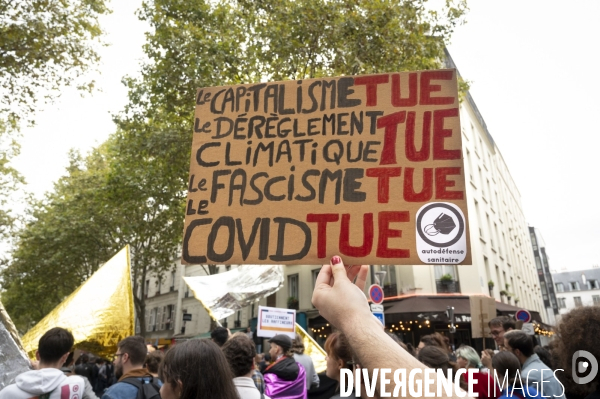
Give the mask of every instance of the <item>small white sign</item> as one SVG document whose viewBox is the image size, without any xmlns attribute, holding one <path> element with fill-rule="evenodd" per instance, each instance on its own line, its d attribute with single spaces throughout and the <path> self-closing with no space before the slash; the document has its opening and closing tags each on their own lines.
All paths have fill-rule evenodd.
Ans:
<svg viewBox="0 0 600 399">
<path fill-rule="evenodd" d="M 384 312 L 384 308 L 383 305 L 377 304 L 370 304 L 371 310 L 373 312 L 378 312 L 382 313 Z"/>
<path fill-rule="evenodd" d="M 278 308 L 259 306 L 258 322 L 257 329 L 257 336 L 269 338 L 279 334 L 284 334 L 293 339 L 295 338 L 295 331 L 296 311 L 292 309 L 288 309 Z"/>
<path fill-rule="evenodd" d="M 535 333 L 533 323 L 524 323 L 522 326 L 521 330 L 527 334 L 528 335 L 534 335 Z"/>
<path fill-rule="evenodd" d="M 467 227 L 464 215 L 459 207 L 451 203 L 440 202 L 429 203 L 420 208 L 416 216 L 416 236 L 417 252 L 421 261 L 427 264 L 458 264 L 464 261 L 467 253 L 466 228 Z"/>
</svg>

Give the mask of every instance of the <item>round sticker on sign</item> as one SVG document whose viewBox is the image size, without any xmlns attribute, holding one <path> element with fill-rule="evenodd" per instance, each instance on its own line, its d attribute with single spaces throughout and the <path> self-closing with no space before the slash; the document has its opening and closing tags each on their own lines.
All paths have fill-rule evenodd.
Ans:
<svg viewBox="0 0 600 399">
<path fill-rule="evenodd" d="M 530 312 L 524 309 L 521 309 L 516 312 L 515 317 L 517 321 L 521 321 L 524 323 L 529 323 L 531 320 L 531 316 Z"/>
<path fill-rule="evenodd" d="M 466 222 L 463 214 L 460 208 L 453 204 L 442 202 L 436 203 L 429 203 L 420 208 L 416 215 L 417 245 L 417 251 L 421 261 L 428 264 L 456 264 L 460 263 L 465 259 L 467 251 L 466 234 Z"/>
<path fill-rule="evenodd" d="M 374 304 L 380 304 L 383 302 L 384 298 L 384 293 L 382 287 L 376 284 L 374 284 L 370 286 L 369 291 L 369 295 Z"/>
</svg>

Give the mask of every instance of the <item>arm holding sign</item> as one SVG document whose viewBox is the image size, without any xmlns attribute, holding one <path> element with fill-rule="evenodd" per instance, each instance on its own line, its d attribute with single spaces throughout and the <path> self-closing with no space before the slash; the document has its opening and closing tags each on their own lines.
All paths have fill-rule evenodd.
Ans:
<svg viewBox="0 0 600 399">
<path fill-rule="evenodd" d="M 372 369 L 391 369 L 392 373 L 398 369 L 406 369 L 406 376 L 414 369 L 422 369 L 426 367 L 396 343 L 392 339 L 382 328 L 381 323 L 372 315 L 366 298 L 363 291 L 368 271 L 368 266 L 352 267 L 346 269 L 338 256 L 333 256 L 330 265 L 324 265 L 317 278 L 313 295 L 312 302 L 322 316 L 345 334 L 356 357 L 361 366 L 369 371 L 372 376 Z M 386 392 L 391 393 L 394 389 L 393 378 L 391 383 L 387 385 Z M 376 385 L 379 396 L 380 381 Z M 351 283 L 356 277 L 356 284 Z M 459 398 L 455 395 L 451 398 Z"/>
</svg>

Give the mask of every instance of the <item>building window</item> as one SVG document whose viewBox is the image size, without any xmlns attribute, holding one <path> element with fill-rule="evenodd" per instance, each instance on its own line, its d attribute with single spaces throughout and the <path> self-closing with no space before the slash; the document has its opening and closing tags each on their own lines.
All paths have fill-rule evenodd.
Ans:
<svg viewBox="0 0 600 399">
<path fill-rule="evenodd" d="M 559 308 L 566 308 L 566 299 L 564 298 L 558 298 L 558 302 Z"/>
<path fill-rule="evenodd" d="M 593 301 L 593 305 L 600 305 L 600 295 L 593 295 L 592 297 Z"/>
<path fill-rule="evenodd" d="M 564 287 L 563 283 L 557 283 L 555 284 L 556 288 L 556 291 L 559 292 L 564 292 Z"/>
<path fill-rule="evenodd" d="M 168 305 L 166 311 L 166 318 L 165 329 L 168 330 L 172 330 L 174 327 L 174 319 L 173 321 L 174 315 L 174 311 L 175 305 Z"/>
<path fill-rule="evenodd" d="M 145 320 L 146 324 L 146 331 L 151 331 L 152 329 L 152 310 L 146 310 Z"/>
<path fill-rule="evenodd" d="M 588 289 L 592 290 L 593 289 L 600 289 L 600 288 L 599 284 L 597 280 L 589 280 L 587 281 Z"/>
<path fill-rule="evenodd" d="M 162 307 L 162 314 L 160 318 L 160 331 L 165 330 L 166 319 L 167 315 L 167 307 Z"/>
<path fill-rule="evenodd" d="M 149 329 L 147 330 L 151 331 L 149 332 L 156 331 L 156 325 L 158 321 L 158 312 L 159 308 L 157 307 L 156 307 L 151 310 L 149 324 Z"/>
<path fill-rule="evenodd" d="M 576 307 L 578 307 L 582 306 L 582 304 L 581 297 L 574 297 L 574 302 Z"/>
<path fill-rule="evenodd" d="M 226 265 L 225 267 L 226 271 L 230 271 L 231 269 L 231 265 Z"/>
<path fill-rule="evenodd" d="M 288 278 L 288 297 L 292 297 L 298 300 L 299 300 L 299 278 L 298 274 L 293 274 L 295 275 L 289 275 Z"/>
<path fill-rule="evenodd" d="M 571 291 L 579 291 L 580 289 L 579 282 L 575 281 L 577 282 L 570 282 L 570 287 Z"/>
<path fill-rule="evenodd" d="M 313 291 L 316 285 L 316 281 L 318 277 L 318 275 L 320 271 L 320 269 L 316 269 L 312 270 L 312 285 Z"/>
<path fill-rule="evenodd" d="M 537 250 L 538 248 L 537 243 L 534 232 L 532 232 L 530 233 L 532 245 L 533 246 L 533 250 Z"/>
<path fill-rule="evenodd" d="M 175 288 L 175 283 L 176 273 L 177 272 L 173 271 L 171 273 L 171 282 L 170 291 L 173 292 Z"/>
<path fill-rule="evenodd" d="M 536 264 L 537 270 L 541 271 L 542 270 L 542 266 L 540 258 L 536 256 L 535 258 L 535 262 Z"/>
<path fill-rule="evenodd" d="M 149 296 L 150 280 L 146 280 L 145 285 L 145 297 L 147 298 Z"/>
</svg>

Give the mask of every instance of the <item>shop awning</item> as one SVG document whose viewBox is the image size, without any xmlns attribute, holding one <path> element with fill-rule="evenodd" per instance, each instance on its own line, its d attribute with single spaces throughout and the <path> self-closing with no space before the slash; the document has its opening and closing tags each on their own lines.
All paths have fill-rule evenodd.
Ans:
<svg viewBox="0 0 600 399">
<path fill-rule="evenodd" d="M 514 318 L 514 314 L 519 310 L 523 309 L 523 307 L 519 307 L 511 305 L 496 301 L 496 307 L 498 315 L 506 315 Z M 529 310 L 532 320 L 541 323 L 542 321 L 540 314 L 536 311 Z"/>
<path fill-rule="evenodd" d="M 392 322 L 403 320 L 415 320 L 415 318 L 423 318 L 435 321 L 448 321 L 445 312 L 448 306 L 454 306 L 454 315 L 470 315 L 471 311 L 470 306 L 470 297 L 466 295 L 425 295 L 412 295 L 397 299 L 393 301 L 383 303 L 386 320 Z M 496 301 L 496 310 L 498 316 L 505 315 L 513 317 L 516 312 L 522 308 Z M 529 310 L 532 316 L 532 320 L 538 322 L 542 321 L 539 312 Z"/>
<path fill-rule="evenodd" d="M 470 314 L 470 305 L 468 296 L 422 296 L 413 296 L 390 303 L 384 303 L 384 312 L 387 316 L 388 314 L 407 313 L 422 313 L 445 312 L 448 306 L 454 306 L 454 314 Z"/>
</svg>

